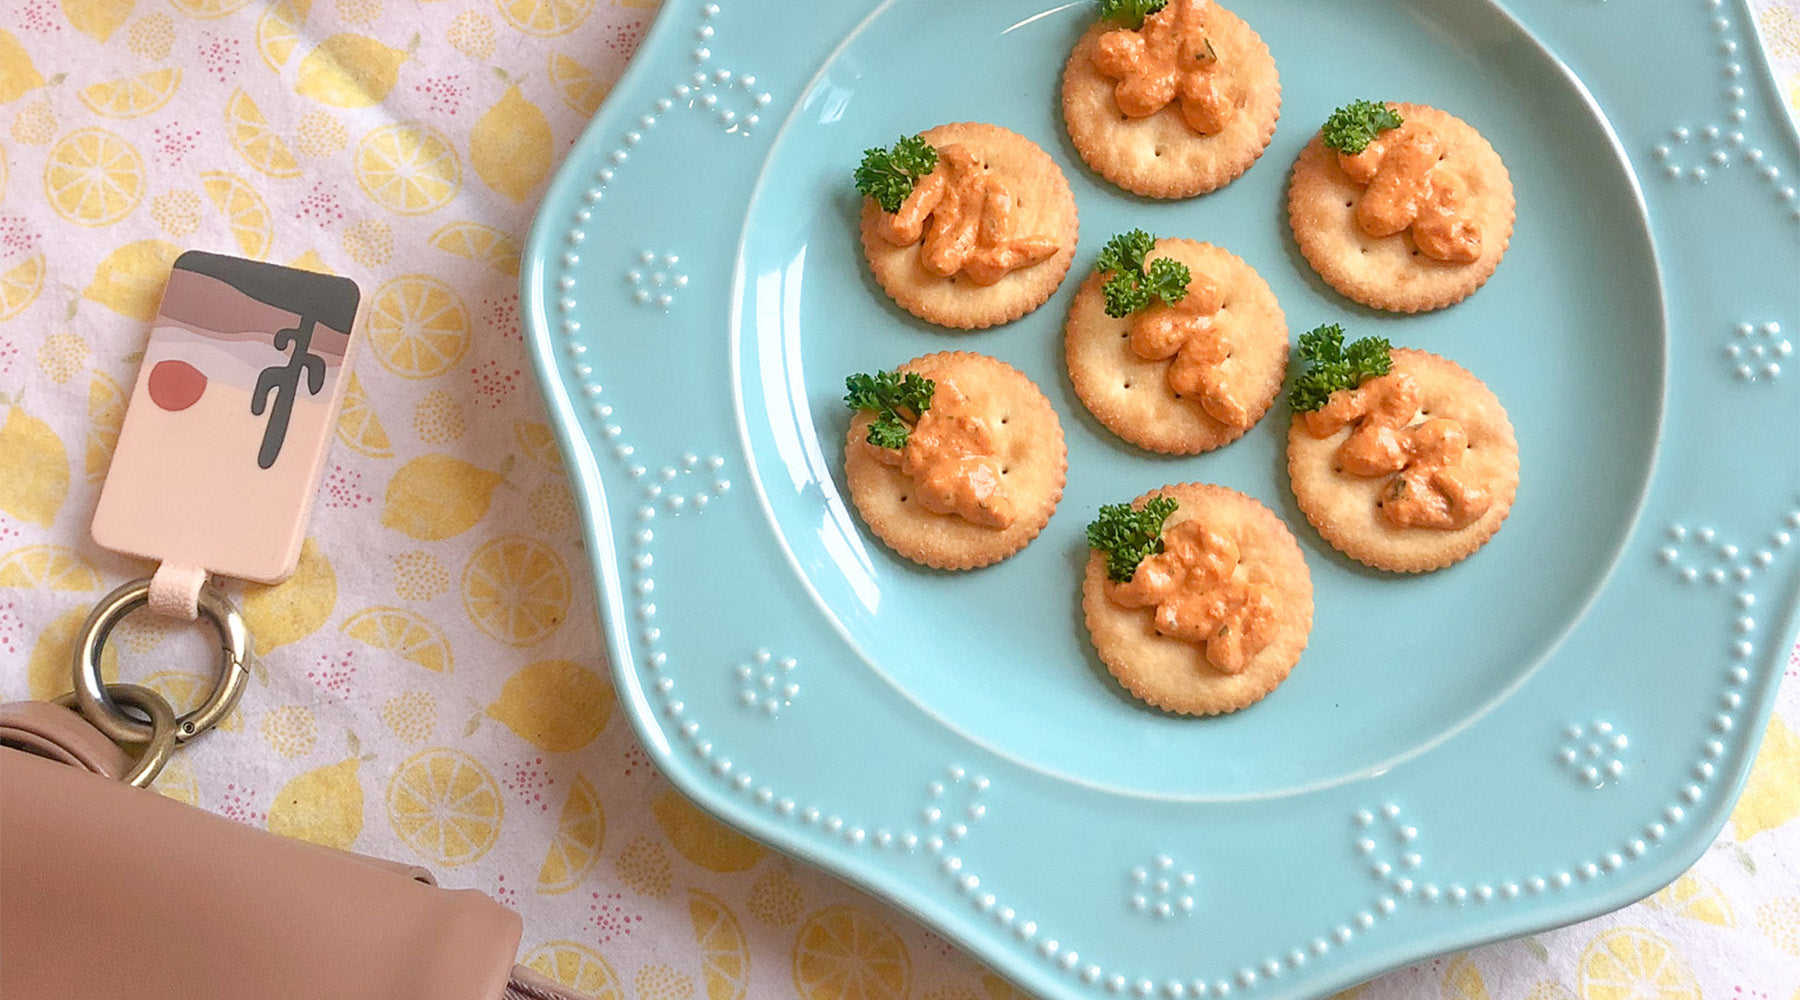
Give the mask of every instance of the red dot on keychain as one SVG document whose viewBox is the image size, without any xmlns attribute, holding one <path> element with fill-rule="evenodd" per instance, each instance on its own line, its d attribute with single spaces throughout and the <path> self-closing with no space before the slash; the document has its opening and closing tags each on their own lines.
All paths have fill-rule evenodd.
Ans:
<svg viewBox="0 0 1800 1000">
<path fill-rule="evenodd" d="M 151 400 L 160 408 L 170 411 L 179 411 L 188 408 L 200 399 L 208 384 L 206 376 L 192 365 L 180 360 L 164 360 L 156 364 L 149 373 L 148 388 Z"/>
</svg>

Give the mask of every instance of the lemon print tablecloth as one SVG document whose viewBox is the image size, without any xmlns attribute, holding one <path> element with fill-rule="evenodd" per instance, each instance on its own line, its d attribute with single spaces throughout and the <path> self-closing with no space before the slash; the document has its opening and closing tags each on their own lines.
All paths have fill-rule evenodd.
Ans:
<svg viewBox="0 0 1800 1000">
<path fill-rule="evenodd" d="M 673 792 L 653 770 L 613 705 L 570 493 L 524 360 L 516 289 L 521 239 L 546 179 L 630 58 L 653 12 L 651 0 L 77 0 L 8 0 L 0 14 L 0 698 L 49 697 L 66 691 L 68 646 L 94 597 L 147 567 L 95 549 L 86 531 L 162 283 L 177 252 L 194 246 L 349 275 L 365 290 L 365 349 L 350 387 L 298 572 L 284 585 L 237 590 L 266 666 L 231 719 L 178 757 L 156 785 L 161 793 L 281 834 L 430 866 L 446 884 L 484 889 L 524 916 L 526 963 L 604 1000 L 907 1000 L 1005 1000 L 1014 991 L 899 912 L 721 828 Z M 1791 1000 L 1800 986 L 1800 685 L 1787 685 L 1747 793 L 1719 841 L 1695 869 L 1649 901 L 1587 924 L 1425 963 L 1361 988 L 1363 996 L 1514 1000 Z M 203 635 L 137 615 L 116 633 L 105 668 L 191 702 L 208 655 Z M 1800 0 L 1758 0 L 1783 87 L 1800 107 Z"/>
</svg>

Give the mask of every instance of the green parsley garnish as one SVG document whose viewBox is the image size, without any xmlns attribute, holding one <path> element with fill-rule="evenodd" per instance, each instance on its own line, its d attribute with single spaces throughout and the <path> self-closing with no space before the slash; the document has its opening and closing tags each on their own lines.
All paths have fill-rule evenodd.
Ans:
<svg viewBox="0 0 1800 1000">
<path fill-rule="evenodd" d="M 1166 519 L 1178 509 L 1178 502 L 1167 496 L 1158 496 L 1150 499 L 1141 511 L 1128 504 L 1102 505 L 1098 517 L 1087 526 L 1087 538 L 1090 546 L 1107 554 L 1108 577 L 1115 582 L 1123 583 L 1131 580 L 1140 563 L 1147 557 L 1165 551 L 1161 533 Z"/>
<path fill-rule="evenodd" d="M 909 373 L 902 377 L 898 372 L 882 371 L 873 375 L 854 374 L 847 377 L 845 402 L 851 409 L 876 413 L 876 419 L 870 424 L 866 438 L 869 443 L 881 448 L 898 449 L 906 445 L 912 429 L 922 414 L 929 410 L 935 388 L 934 382 L 915 373 Z"/>
<path fill-rule="evenodd" d="M 1360 100 L 1335 110 L 1322 128 L 1323 143 L 1332 149 L 1353 155 L 1361 153 L 1383 132 L 1399 127 L 1404 124 L 1403 118 L 1383 103 Z"/>
<path fill-rule="evenodd" d="M 1343 343 L 1344 331 L 1340 324 L 1319 327 L 1300 336 L 1298 357 L 1310 367 L 1296 376 L 1289 394 L 1290 405 L 1297 412 L 1315 411 L 1323 407 L 1336 390 L 1357 388 L 1363 381 L 1388 374 L 1391 369 L 1391 344 L 1384 338 L 1362 338 L 1345 347 Z"/>
<path fill-rule="evenodd" d="M 1132 30 L 1140 29 L 1147 16 L 1160 10 L 1166 5 L 1167 0 L 1099 0 L 1100 16 L 1101 20 L 1110 20 Z"/>
<path fill-rule="evenodd" d="M 1171 258 L 1158 258 L 1145 267 L 1145 256 L 1154 248 L 1155 238 L 1140 229 L 1113 237 L 1105 246 L 1096 262 L 1096 271 L 1111 274 L 1102 287 L 1106 313 L 1115 318 L 1123 318 L 1150 306 L 1154 298 L 1172 306 L 1185 296 L 1192 275 L 1186 265 Z"/>
<path fill-rule="evenodd" d="M 900 138 L 890 150 L 875 148 L 865 150 L 862 162 L 855 171 L 855 184 L 859 192 L 874 199 L 887 213 L 897 211 L 919 181 L 937 167 L 937 150 L 919 135 Z"/>
</svg>

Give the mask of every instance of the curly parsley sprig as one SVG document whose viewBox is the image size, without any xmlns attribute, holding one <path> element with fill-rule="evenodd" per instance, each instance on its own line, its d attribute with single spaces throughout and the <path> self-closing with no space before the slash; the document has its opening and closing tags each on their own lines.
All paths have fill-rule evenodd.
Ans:
<svg viewBox="0 0 1800 1000">
<path fill-rule="evenodd" d="M 1096 262 L 1096 271 L 1103 274 L 1111 273 L 1102 286 L 1106 314 L 1115 318 L 1123 318 L 1148 307 L 1157 299 L 1172 307 L 1185 296 L 1192 275 L 1185 264 L 1171 258 L 1158 258 L 1145 265 L 1145 256 L 1154 249 L 1155 237 L 1141 230 L 1134 230 L 1114 237 L 1106 244 Z"/>
<path fill-rule="evenodd" d="M 895 449 L 903 448 L 909 439 L 912 427 L 930 407 L 936 383 L 915 373 L 906 373 L 903 378 L 898 372 L 882 371 L 874 374 L 854 374 L 847 377 L 845 403 L 853 410 L 873 412 L 877 417 L 869 426 L 866 440 L 877 447 Z"/>
<path fill-rule="evenodd" d="M 872 148 L 865 150 L 861 163 L 855 171 L 855 183 L 859 192 L 874 199 L 887 212 L 896 212 L 919 181 L 937 167 L 938 155 L 936 149 L 919 134 L 908 137 L 901 137 L 891 149 Z"/>
<path fill-rule="evenodd" d="M 1098 517 L 1087 526 L 1087 538 L 1091 547 L 1106 553 L 1108 577 L 1115 582 L 1123 583 L 1131 580 L 1140 563 L 1147 557 L 1165 551 L 1161 535 L 1164 523 L 1178 508 L 1177 500 L 1164 496 L 1150 498 L 1142 509 L 1135 509 L 1129 504 L 1102 505 Z"/>
<path fill-rule="evenodd" d="M 1366 100 L 1358 100 L 1335 110 L 1322 128 L 1323 143 L 1332 149 L 1352 155 L 1362 153 L 1381 133 L 1404 125 L 1404 119 L 1385 104 Z"/>
<path fill-rule="evenodd" d="M 1309 367 L 1296 376 L 1289 392 L 1290 405 L 1297 412 L 1315 411 L 1323 407 L 1333 392 L 1342 389 L 1355 389 L 1368 379 L 1388 374 L 1391 369 L 1391 344 L 1384 338 L 1362 338 L 1345 347 L 1343 326 L 1331 323 L 1300 335 L 1298 357 Z"/>
<path fill-rule="evenodd" d="M 1167 0 L 1099 0 L 1100 19 L 1112 21 L 1132 30 L 1140 29 L 1146 17 L 1166 6 Z"/>
</svg>

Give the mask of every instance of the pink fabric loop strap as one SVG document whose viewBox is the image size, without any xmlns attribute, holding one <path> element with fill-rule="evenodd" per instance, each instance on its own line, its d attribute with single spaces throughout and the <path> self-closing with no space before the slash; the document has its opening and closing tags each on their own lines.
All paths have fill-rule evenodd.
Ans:
<svg viewBox="0 0 1800 1000">
<path fill-rule="evenodd" d="M 152 577 L 148 598 L 148 609 L 156 615 L 194 621 L 198 614 L 198 599 L 208 574 L 203 568 L 165 562 L 160 564 Z"/>
</svg>

